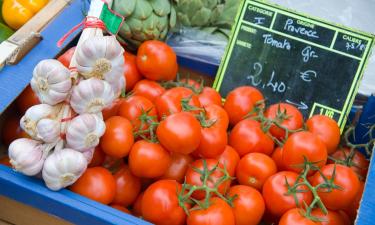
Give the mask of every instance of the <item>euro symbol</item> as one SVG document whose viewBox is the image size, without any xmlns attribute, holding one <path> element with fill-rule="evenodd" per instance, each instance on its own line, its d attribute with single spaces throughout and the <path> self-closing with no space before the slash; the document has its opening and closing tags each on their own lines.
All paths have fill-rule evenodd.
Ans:
<svg viewBox="0 0 375 225">
<path fill-rule="evenodd" d="M 304 72 L 300 72 L 300 76 L 303 81 L 307 82 L 311 82 L 313 80 L 310 78 L 314 77 L 317 78 L 317 73 L 315 71 L 311 70 L 308 70 Z"/>
</svg>

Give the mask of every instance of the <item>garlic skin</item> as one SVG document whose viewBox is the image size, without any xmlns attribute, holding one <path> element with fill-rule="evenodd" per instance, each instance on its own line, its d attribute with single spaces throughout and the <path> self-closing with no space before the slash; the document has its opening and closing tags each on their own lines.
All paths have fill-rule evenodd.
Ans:
<svg viewBox="0 0 375 225">
<path fill-rule="evenodd" d="M 52 154 L 48 156 L 44 163 L 42 174 L 44 180 L 48 188 L 55 191 L 59 190 L 68 186 L 74 183 L 83 173 L 87 167 L 87 161 L 83 154 L 79 152 L 69 148 L 65 148 L 58 151 L 55 150 Z"/>
<path fill-rule="evenodd" d="M 105 124 L 103 120 L 98 116 L 94 114 L 81 114 L 73 119 L 68 126 L 66 132 L 66 136 L 67 146 L 78 151 L 83 152 L 95 147 L 99 144 L 100 138 L 104 134 L 105 130 Z"/>
<path fill-rule="evenodd" d="M 86 79 L 93 77 L 100 79 L 103 79 L 111 83 L 118 81 L 124 72 L 124 58 L 123 56 L 124 50 L 114 36 L 95 36 L 84 41 L 80 47 L 76 51 L 76 55 L 77 69 L 80 74 Z"/>
<path fill-rule="evenodd" d="M 56 116 L 60 108 L 61 107 L 55 106 L 51 106 L 47 104 L 39 104 L 31 107 L 26 111 L 25 115 L 21 118 L 20 122 L 20 126 L 28 135 L 34 139 L 39 140 L 41 140 L 38 136 L 37 126 L 38 122 L 42 119 L 48 118 L 52 118 Z"/>
<path fill-rule="evenodd" d="M 74 111 L 79 114 L 88 113 L 98 113 L 102 111 L 105 107 L 109 106 L 115 97 L 114 92 L 111 86 L 108 82 L 94 78 L 89 79 L 80 81 L 78 85 L 74 87 L 72 93 L 71 97 L 70 104 Z"/>
<path fill-rule="evenodd" d="M 17 139 L 11 143 L 8 150 L 8 154 L 10 159 L 10 163 L 11 163 L 14 169 L 26 175 L 31 176 L 38 174 L 42 170 L 45 159 L 45 150 L 46 146 L 42 145 L 41 142 L 26 138 Z"/>
<path fill-rule="evenodd" d="M 47 59 L 39 62 L 35 68 L 34 67 L 33 76 L 31 82 L 31 87 L 38 97 L 41 103 L 46 103 L 52 105 L 58 104 L 66 99 L 69 93 L 72 86 L 72 82 L 69 69 L 65 67 L 62 63 L 57 60 L 53 59 Z"/>
<path fill-rule="evenodd" d="M 92 148 L 83 152 L 82 153 L 86 159 L 88 164 L 90 163 L 92 159 L 94 154 L 95 148 Z"/>
<path fill-rule="evenodd" d="M 52 143 L 57 141 L 60 137 L 60 131 L 61 123 L 56 120 L 46 118 L 48 119 L 43 119 L 39 120 L 36 126 L 37 136 L 38 138 L 46 143 Z"/>
<path fill-rule="evenodd" d="M 119 97 L 125 89 L 126 83 L 126 81 L 123 75 L 120 79 L 113 83 L 109 83 L 111 86 L 114 92 L 115 97 Z"/>
</svg>

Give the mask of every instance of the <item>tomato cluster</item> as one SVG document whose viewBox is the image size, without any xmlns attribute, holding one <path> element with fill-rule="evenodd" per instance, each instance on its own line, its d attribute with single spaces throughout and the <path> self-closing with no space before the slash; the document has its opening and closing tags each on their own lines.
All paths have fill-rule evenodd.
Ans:
<svg viewBox="0 0 375 225">
<path fill-rule="evenodd" d="M 340 145 L 340 130 L 335 121 L 328 117 L 317 115 L 305 120 L 297 108 L 287 103 L 281 103 L 267 106 L 262 93 L 253 87 L 247 86 L 238 87 L 229 93 L 224 104 L 219 93 L 211 87 L 204 87 L 202 83 L 188 78 L 176 80 L 177 68 L 176 56 L 171 48 L 162 42 L 148 41 L 141 46 L 137 55 L 125 53 L 125 71 L 127 96 L 123 96 L 103 111 L 106 129 L 88 169 L 78 181 L 70 187 L 72 191 L 117 209 L 157 224 L 179 224 L 198 225 L 202 224 L 245 225 L 264 223 L 278 223 L 283 225 L 300 224 L 351 224 L 355 218 L 362 194 L 369 161 L 355 148 L 345 148 Z M 23 134 L 14 122 L 10 121 L 2 137 L 6 143 Z M 36 103 L 32 94 L 22 94 L 18 102 L 21 110 Z"/>
</svg>

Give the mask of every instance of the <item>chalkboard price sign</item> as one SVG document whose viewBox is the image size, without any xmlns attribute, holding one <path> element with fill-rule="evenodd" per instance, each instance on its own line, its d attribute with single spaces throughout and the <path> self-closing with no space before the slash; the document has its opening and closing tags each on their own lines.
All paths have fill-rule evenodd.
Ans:
<svg viewBox="0 0 375 225">
<path fill-rule="evenodd" d="M 225 98 L 229 92 L 236 87 L 244 85 L 254 86 L 261 90 L 269 104 L 281 102 L 287 102 L 299 108 L 305 117 L 309 117 L 315 114 L 321 114 L 326 115 L 336 120 L 342 129 L 345 125 L 347 116 L 355 97 L 361 77 L 374 41 L 374 36 L 332 24 L 291 11 L 275 5 L 255 0 L 245 0 L 242 4 L 233 29 L 233 33 L 224 56 L 214 83 L 214 86 L 221 94 Z"/>
</svg>

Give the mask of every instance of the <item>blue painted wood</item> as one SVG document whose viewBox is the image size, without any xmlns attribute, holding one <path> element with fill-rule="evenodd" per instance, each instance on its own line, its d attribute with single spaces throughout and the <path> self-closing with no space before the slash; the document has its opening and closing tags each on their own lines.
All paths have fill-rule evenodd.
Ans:
<svg viewBox="0 0 375 225">
<path fill-rule="evenodd" d="M 215 77 L 218 69 L 218 65 L 202 61 L 191 59 L 187 57 L 181 56 L 177 56 L 177 59 L 178 63 L 180 66 L 190 68 L 198 72 L 208 75 L 212 77 Z"/>
</svg>

